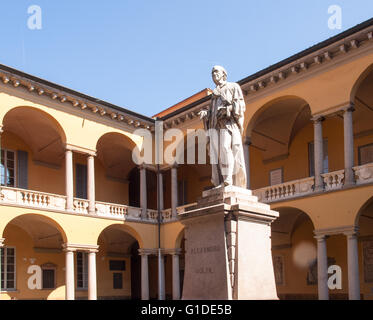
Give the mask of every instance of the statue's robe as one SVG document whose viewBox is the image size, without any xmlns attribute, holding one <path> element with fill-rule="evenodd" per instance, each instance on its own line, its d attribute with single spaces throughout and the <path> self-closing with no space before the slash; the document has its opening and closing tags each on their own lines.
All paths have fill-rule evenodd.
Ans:
<svg viewBox="0 0 373 320">
<path fill-rule="evenodd" d="M 218 186 L 223 183 L 227 185 L 233 185 L 246 188 L 246 175 L 245 162 L 242 143 L 242 138 L 245 104 L 240 86 L 236 83 L 227 82 L 222 85 L 215 88 L 213 94 L 210 105 L 204 124 L 206 130 L 215 129 L 218 134 L 212 134 L 208 133 L 209 139 L 209 147 L 210 161 L 212 164 L 212 176 L 211 180 L 214 185 Z M 226 116 L 219 117 L 222 111 Z"/>
</svg>

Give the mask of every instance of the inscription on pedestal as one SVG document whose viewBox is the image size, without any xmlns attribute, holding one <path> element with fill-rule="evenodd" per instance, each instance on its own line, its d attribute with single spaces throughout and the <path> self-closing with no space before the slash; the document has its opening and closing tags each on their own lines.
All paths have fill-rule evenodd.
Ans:
<svg viewBox="0 0 373 320">
<path fill-rule="evenodd" d="M 193 254 L 200 254 L 204 253 L 215 252 L 220 251 L 220 247 L 218 246 L 210 246 L 208 247 L 203 247 L 191 248 L 190 253 Z"/>
</svg>

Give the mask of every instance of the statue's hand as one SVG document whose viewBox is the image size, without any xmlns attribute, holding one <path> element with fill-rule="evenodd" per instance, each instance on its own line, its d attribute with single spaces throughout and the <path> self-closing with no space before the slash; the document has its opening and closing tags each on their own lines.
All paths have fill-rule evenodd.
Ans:
<svg viewBox="0 0 373 320">
<path fill-rule="evenodd" d="M 207 116 L 207 110 L 202 110 L 197 114 L 201 117 L 199 118 L 202 119 Z"/>
</svg>

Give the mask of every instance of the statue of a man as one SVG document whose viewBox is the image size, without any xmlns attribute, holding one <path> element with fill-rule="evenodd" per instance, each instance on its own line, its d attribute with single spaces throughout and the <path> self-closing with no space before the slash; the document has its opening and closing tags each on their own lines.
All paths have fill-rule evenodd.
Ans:
<svg viewBox="0 0 373 320">
<path fill-rule="evenodd" d="M 216 187 L 220 185 L 232 185 L 246 188 L 246 176 L 245 163 L 242 142 L 243 123 L 244 119 L 245 105 L 241 88 L 237 83 L 227 82 L 227 72 L 222 66 L 214 66 L 212 70 L 212 78 L 217 87 L 213 91 L 209 109 L 200 111 L 200 118 L 204 120 L 204 125 L 205 129 L 208 133 L 208 144 L 210 157 L 210 161 L 212 166 L 212 176 L 211 181 Z"/>
</svg>

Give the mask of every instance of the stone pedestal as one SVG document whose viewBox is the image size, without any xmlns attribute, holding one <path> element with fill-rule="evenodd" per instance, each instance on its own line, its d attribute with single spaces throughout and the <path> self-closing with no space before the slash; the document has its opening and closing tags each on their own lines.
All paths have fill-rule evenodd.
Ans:
<svg viewBox="0 0 373 320">
<path fill-rule="evenodd" d="M 204 191 L 196 206 L 190 207 L 183 214 L 179 215 L 181 221 L 185 226 L 185 272 L 182 299 L 186 300 L 201 299 L 205 300 L 258 299 L 278 299 L 276 289 L 271 251 L 271 224 L 278 216 L 277 212 L 270 210 L 269 205 L 257 202 L 257 197 L 253 196 L 250 190 L 230 186 L 228 187 L 220 187 Z"/>
</svg>

